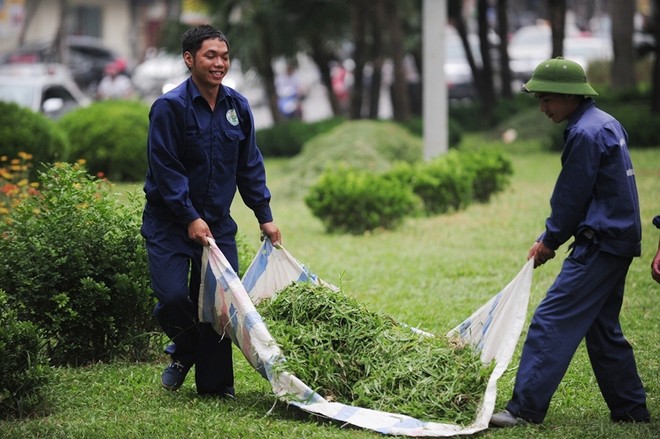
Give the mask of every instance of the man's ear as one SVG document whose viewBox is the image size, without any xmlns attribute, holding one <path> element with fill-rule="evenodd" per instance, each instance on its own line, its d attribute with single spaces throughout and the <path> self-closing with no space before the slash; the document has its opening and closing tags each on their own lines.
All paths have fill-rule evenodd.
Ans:
<svg viewBox="0 0 660 439">
<path fill-rule="evenodd" d="M 193 57 L 191 53 L 187 51 L 183 53 L 183 58 L 186 65 L 189 70 L 191 70 L 193 62 Z"/>
</svg>

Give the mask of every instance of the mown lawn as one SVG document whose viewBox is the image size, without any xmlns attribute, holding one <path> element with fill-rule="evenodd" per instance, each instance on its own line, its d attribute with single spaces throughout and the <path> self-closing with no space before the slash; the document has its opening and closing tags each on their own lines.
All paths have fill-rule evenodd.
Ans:
<svg viewBox="0 0 660 439">
<path fill-rule="evenodd" d="M 278 197 L 284 177 L 290 173 L 285 160 L 268 160 L 267 166 L 277 224 L 283 233 L 284 246 L 299 260 L 326 281 L 337 284 L 376 311 L 382 311 L 401 321 L 440 335 L 455 326 L 509 282 L 524 264 L 529 246 L 541 231 L 548 212 L 548 200 L 559 166 L 558 154 L 523 151 L 515 146 L 510 149 L 515 171 L 511 186 L 488 204 L 474 204 L 463 211 L 429 218 L 410 219 L 398 231 L 355 236 L 325 234 L 321 222 L 312 217 L 301 199 Z M 79 369 L 63 368 L 56 370 L 57 381 L 50 390 L 51 414 L 20 421 L 0 421 L 0 438 L 375 438 L 381 435 L 300 414 L 274 398 L 267 383 L 252 369 L 235 349 L 236 399 L 230 401 L 200 398 L 195 394 L 191 378 L 178 393 L 168 393 L 159 388 L 159 374 L 167 359 L 151 364 L 99 364 Z M 551 405 L 544 425 L 482 432 L 478 437 L 499 438 L 660 438 L 660 300 L 660 286 L 652 281 L 649 268 L 660 234 L 650 223 L 653 216 L 660 213 L 660 149 L 632 151 L 640 193 L 644 228 L 643 256 L 634 260 L 628 280 L 622 319 L 624 332 L 635 347 L 639 371 L 646 386 L 653 422 L 645 425 L 612 425 L 589 366 L 585 348 L 581 346 Z M 555 259 L 535 271 L 529 312 L 530 316 L 559 270 L 567 246 L 563 246 Z M 233 210 L 242 232 L 259 245 L 256 219 L 239 201 Z M 517 356 L 499 383 L 498 408 L 508 401 L 517 365 Z"/>
</svg>

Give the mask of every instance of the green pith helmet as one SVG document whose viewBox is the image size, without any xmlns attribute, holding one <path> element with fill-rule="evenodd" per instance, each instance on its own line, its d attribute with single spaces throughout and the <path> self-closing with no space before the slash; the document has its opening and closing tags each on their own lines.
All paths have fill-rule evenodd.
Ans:
<svg viewBox="0 0 660 439">
<path fill-rule="evenodd" d="M 557 57 L 543 62 L 538 65 L 533 72 L 531 79 L 523 85 L 523 90 L 527 92 L 553 93 L 573 95 L 594 96 L 599 95 L 587 81 L 585 73 L 582 67 L 575 62 L 565 59 L 561 57 Z"/>
</svg>

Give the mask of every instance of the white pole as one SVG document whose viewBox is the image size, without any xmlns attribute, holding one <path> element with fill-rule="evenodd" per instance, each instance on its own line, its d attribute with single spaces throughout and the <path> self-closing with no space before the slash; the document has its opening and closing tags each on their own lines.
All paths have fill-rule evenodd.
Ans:
<svg viewBox="0 0 660 439">
<path fill-rule="evenodd" d="M 448 152 L 448 102 L 444 71 L 444 36 L 447 19 L 447 0 L 423 0 L 423 43 L 423 126 L 424 148 L 424 159 L 429 160 Z"/>
</svg>

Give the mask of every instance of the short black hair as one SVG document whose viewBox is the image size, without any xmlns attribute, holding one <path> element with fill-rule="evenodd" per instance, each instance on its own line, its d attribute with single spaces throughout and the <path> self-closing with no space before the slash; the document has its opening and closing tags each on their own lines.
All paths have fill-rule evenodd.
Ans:
<svg viewBox="0 0 660 439">
<path fill-rule="evenodd" d="M 218 39 L 226 43 L 229 49 L 229 43 L 227 37 L 220 31 L 209 25 L 204 25 L 200 25 L 189 29 L 184 32 L 181 42 L 182 46 L 182 53 L 188 52 L 195 56 L 196 52 L 200 49 L 204 41 L 210 39 Z"/>
</svg>

